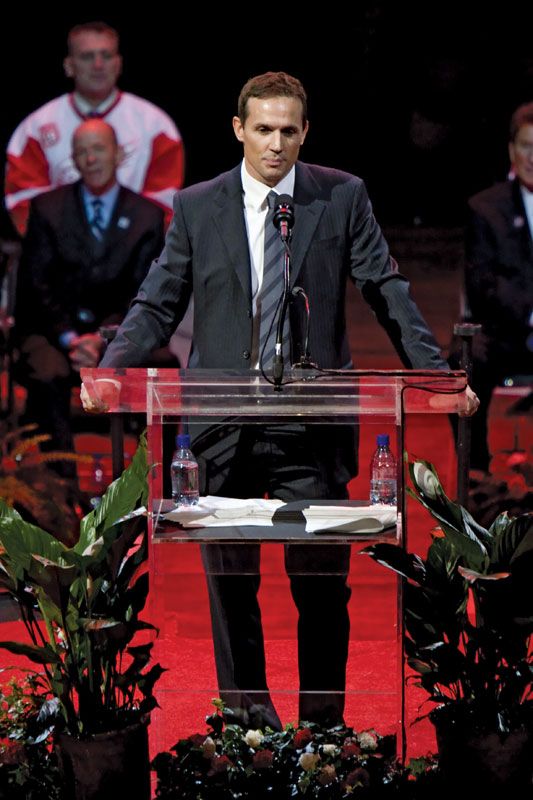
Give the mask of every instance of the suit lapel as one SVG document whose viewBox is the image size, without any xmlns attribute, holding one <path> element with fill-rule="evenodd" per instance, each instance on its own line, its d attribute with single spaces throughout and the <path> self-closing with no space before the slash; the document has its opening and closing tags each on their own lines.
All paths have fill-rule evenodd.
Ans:
<svg viewBox="0 0 533 800">
<path fill-rule="evenodd" d="M 120 186 L 116 202 L 112 212 L 111 218 L 108 226 L 104 233 L 102 244 L 105 250 L 114 247 L 118 239 L 123 238 L 126 232 L 134 222 L 131 216 L 132 212 L 131 205 L 128 201 L 128 196 L 124 188 Z"/>
<path fill-rule="evenodd" d="M 213 222 L 224 245 L 230 262 L 236 273 L 248 302 L 251 302 L 251 273 L 250 258 L 247 234 L 244 216 L 243 193 L 239 165 L 225 176 L 221 186 L 214 198 L 215 210 L 213 216 Z"/>
<path fill-rule="evenodd" d="M 248 241 L 244 217 L 243 193 L 239 166 L 227 174 L 214 200 L 216 208 L 213 217 L 213 221 L 224 244 L 229 259 L 236 273 L 247 299 L 251 300 L 251 271 Z M 295 223 L 291 245 L 292 257 L 291 286 L 295 285 L 305 256 L 314 236 L 318 224 L 325 207 L 325 201 L 318 199 L 320 187 L 305 165 L 297 162 L 296 169 L 294 199 L 295 203 Z"/>
<path fill-rule="evenodd" d="M 290 283 L 292 288 L 295 285 L 304 259 L 312 240 L 325 207 L 325 202 L 319 199 L 320 187 L 304 163 L 296 162 L 296 169 L 294 195 L 295 207 L 295 221 L 291 243 L 292 258 Z"/>
<path fill-rule="evenodd" d="M 81 181 L 78 182 L 69 187 L 71 194 L 67 199 L 64 208 L 64 220 L 63 222 L 64 230 L 68 231 L 70 236 L 78 240 L 79 244 L 80 258 L 80 263 L 85 266 L 93 260 L 95 253 L 95 245 L 100 245 L 92 234 L 85 210 L 81 190 Z"/>
</svg>

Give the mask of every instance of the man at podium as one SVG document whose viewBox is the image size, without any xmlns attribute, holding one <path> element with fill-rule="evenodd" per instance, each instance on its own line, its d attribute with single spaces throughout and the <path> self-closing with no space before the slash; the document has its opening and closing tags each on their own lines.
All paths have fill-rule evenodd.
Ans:
<svg viewBox="0 0 533 800">
<path fill-rule="evenodd" d="M 298 161 L 308 130 L 306 93 L 299 80 L 282 72 L 271 72 L 249 79 L 240 93 L 233 130 L 244 151 L 243 163 L 211 180 L 187 188 L 175 194 L 174 215 L 161 256 L 152 266 L 128 314 L 100 364 L 106 367 L 146 366 L 151 350 L 167 342 L 186 309 L 193 290 L 195 301 L 193 349 L 189 366 L 217 369 L 262 369 L 266 375 L 275 374 L 284 358 L 296 363 L 309 356 L 320 368 L 351 368 L 345 321 L 345 293 L 347 277 L 354 281 L 388 333 L 406 368 L 447 369 L 447 365 L 409 293 L 408 281 L 400 274 L 373 214 L 363 181 L 351 174 Z M 355 441 L 343 425 L 317 431 L 320 426 L 288 425 L 249 425 L 211 436 L 205 430 L 192 446 L 201 465 L 202 493 L 241 497 L 271 496 L 282 500 L 347 498 L 346 485 L 356 470 Z M 349 631 L 348 604 L 349 546 L 286 545 L 285 562 L 298 612 L 298 648 L 300 683 L 300 718 L 330 725 L 342 722 Z M 259 545 L 205 546 L 203 554 L 209 588 L 217 673 L 222 697 L 244 725 L 281 727 L 267 687 L 261 615 L 257 597 L 259 586 Z M 286 321 L 280 320 L 280 310 L 284 305 L 284 250 L 273 217 L 293 213 L 290 272 L 287 283 L 291 300 Z M 328 648 L 316 637 L 316 630 L 329 630 Z M 474 412 L 478 400 L 468 389 L 468 412 Z M 307 303 L 310 309 L 309 321 L 301 317 Z M 308 348 L 303 342 L 308 328 Z"/>
</svg>

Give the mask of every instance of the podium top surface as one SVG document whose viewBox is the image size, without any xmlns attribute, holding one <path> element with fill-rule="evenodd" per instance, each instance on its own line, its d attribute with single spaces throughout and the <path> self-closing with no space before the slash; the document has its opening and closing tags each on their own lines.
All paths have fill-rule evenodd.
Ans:
<svg viewBox="0 0 533 800">
<path fill-rule="evenodd" d="M 101 407 L 101 412 L 146 412 L 149 419 L 155 421 L 183 415 L 202 418 L 229 416 L 251 421 L 286 418 L 306 418 L 310 421 L 346 419 L 365 414 L 382 415 L 397 419 L 400 413 L 456 413 L 465 407 L 466 376 L 463 371 L 409 370 L 388 371 L 348 370 L 341 371 L 287 370 L 282 387 L 276 388 L 261 373 L 252 371 L 181 369 L 96 369 L 81 369 L 81 376 L 90 399 Z"/>
</svg>

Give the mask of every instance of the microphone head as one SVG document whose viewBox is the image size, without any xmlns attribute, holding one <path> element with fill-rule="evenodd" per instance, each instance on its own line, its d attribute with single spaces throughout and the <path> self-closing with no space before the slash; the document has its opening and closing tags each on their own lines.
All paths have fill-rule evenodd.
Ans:
<svg viewBox="0 0 533 800">
<path fill-rule="evenodd" d="M 277 197 L 273 218 L 273 223 L 278 230 L 284 222 L 290 230 L 294 224 L 294 211 L 293 198 L 287 194 L 282 194 Z"/>
</svg>

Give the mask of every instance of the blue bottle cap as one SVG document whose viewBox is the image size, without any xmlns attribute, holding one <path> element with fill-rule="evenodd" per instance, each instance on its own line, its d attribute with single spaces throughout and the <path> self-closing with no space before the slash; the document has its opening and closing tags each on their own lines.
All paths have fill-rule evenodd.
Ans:
<svg viewBox="0 0 533 800">
<path fill-rule="evenodd" d="M 176 444 L 178 448 L 190 448 L 190 435 L 183 433 L 177 435 L 176 440 Z"/>
<path fill-rule="evenodd" d="M 389 447 L 390 441 L 389 434 L 378 434 L 377 437 L 377 445 L 381 447 L 385 446 Z"/>
</svg>

